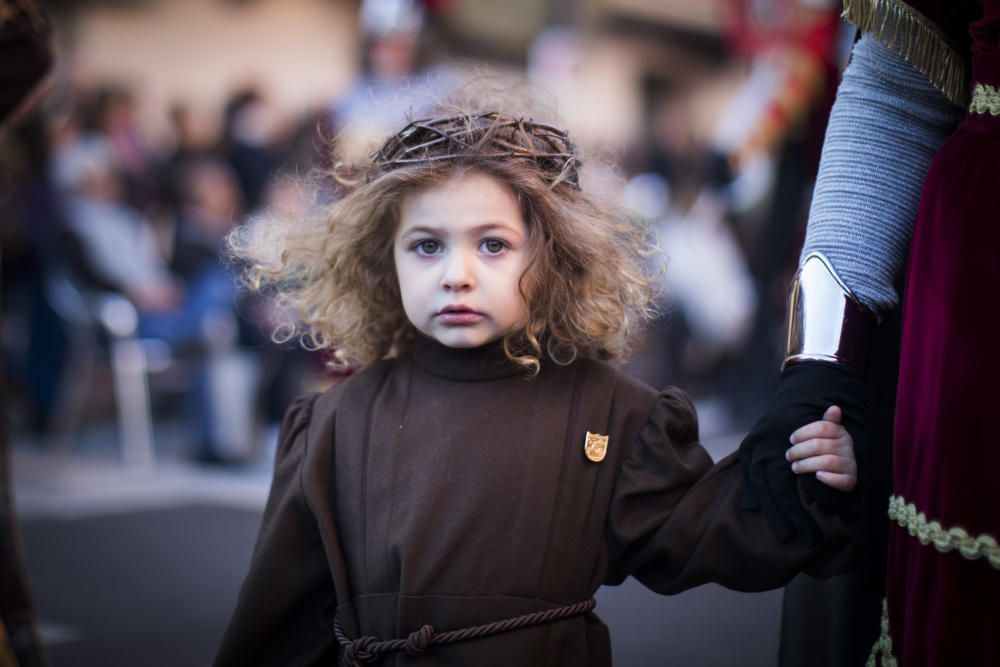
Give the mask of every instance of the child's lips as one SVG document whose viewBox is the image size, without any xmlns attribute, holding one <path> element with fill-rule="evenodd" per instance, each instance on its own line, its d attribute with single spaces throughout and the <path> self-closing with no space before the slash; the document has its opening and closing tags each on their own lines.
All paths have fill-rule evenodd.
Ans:
<svg viewBox="0 0 1000 667">
<path fill-rule="evenodd" d="M 436 316 L 443 324 L 448 325 L 459 326 L 476 324 L 480 322 L 485 318 L 484 314 L 478 312 L 468 308 L 459 306 L 447 306 L 439 312 Z"/>
</svg>

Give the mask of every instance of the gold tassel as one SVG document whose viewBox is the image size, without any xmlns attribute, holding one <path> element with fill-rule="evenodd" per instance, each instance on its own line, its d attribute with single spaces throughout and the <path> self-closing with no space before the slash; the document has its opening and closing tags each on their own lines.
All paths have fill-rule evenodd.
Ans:
<svg viewBox="0 0 1000 667">
<path fill-rule="evenodd" d="M 896 52 L 919 71 L 953 103 L 965 108 L 969 99 L 965 61 L 949 38 L 929 19 L 900 0 L 845 0 L 842 17 L 863 31 L 872 33 L 880 43 Z"/>
<path fill-rule="evenodd" d="M 876 641 L 866 662 L 866 667 L 876 667 L 876 660 L 881 654 L 881 667 L 898 667 L 898 663 L 893 653 L 893 646 L 891 637 L 889 633 L 888 620 L 887 600 L 884 598 L 882 604 L 881 631 L 880 637 Z"/>
</svg>

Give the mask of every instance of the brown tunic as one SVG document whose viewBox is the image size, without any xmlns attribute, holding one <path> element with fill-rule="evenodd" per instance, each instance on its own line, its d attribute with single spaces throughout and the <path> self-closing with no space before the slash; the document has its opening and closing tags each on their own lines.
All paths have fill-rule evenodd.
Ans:
<svg viewBox="0 0 1000 667">
<path fill-rule="evenodd" d="M 563 367 L 548 362 L 537 378 L 528 379 L 504 358 L 498 345 L 459 351 L 420 337 L 410 355 L 374 365 L 322 395 L 299 399 L 286 415 L 279 442 L 273 484 L 249 572 L 215 664 L 221 666 L 334 664 L 341 653 L 332 631 L 335 613 L 351 637 L 400 638 L 428 623 L 441 632 L 586 600 L 603 584 L 618 584 L 631 574 L 657 593 L 672 593 L 713 580 L 736 590 L 753 591 L 780 586 L 801 570 L 827 575 L 845 567 L 847 527 L 808 508 L 824 528 L 827 542 L 816 548 L 774 541 L 763 514 L 740 509 L 741 471 L 734 455 L 715 465 L 698 441 L 697 417 L 686 393 L 673 387 L 658 393 L 602 362 L 584 359 Z M 453 645 L 433 647 L 421 658 L 399 653 L 383 658 L 381 665 L 611 665 L 608 629 L 593 612 L 541 626 Z M 609 435 L 606 459 L 596 464 L 584 455 L 585 432 Z"/>
</svg>

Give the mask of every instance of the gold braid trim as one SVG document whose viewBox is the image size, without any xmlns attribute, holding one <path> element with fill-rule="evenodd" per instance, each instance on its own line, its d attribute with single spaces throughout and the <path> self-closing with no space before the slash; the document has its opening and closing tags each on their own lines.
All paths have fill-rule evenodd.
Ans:
<svg viewBox="0 0 1000 667">
<path fill-rule="evenodd" d="M 866 663 L 866 667 L 877 667 L 876 659 L 881 652 L 881 667 L 897 667 L 898 663 L 893 654 L 893 648 L 892 641 L 889 631 L 889 625 L 887 605 L 887 601 L 884 597 L 882 605 L 881 630 L 880 636 L 873 645 L 872 650 Z"/>
<path fill-rule="evenodd" d="M 984 114 L 988 112 L 994 116 L 1000 115 L 1000 91 L 996 88 L 987 84 L 976 83 L 973 90 L 972 100 L 969 109 L 970 113 L 979 114 Z"/>
<path fill-rule="evenodd" d="M 966 531 L 958 526 L 945 530 L 937 520 L 928 522 L 925 515 L 917 511 L 915 505 L 906 503 L 902 496 L 890 496 L 888 518 L 896 521 L 902 527 L 907 529 L 910 535 L 915 537 L 924 545 L 932 543 L 938 551 L 944 553 L 957 549 L 963 557 L 972 560 L 984 557 L 992 567 L 1000 569 L 1000 546 L 994 537 L 984 533 L 974 538 Z"/>
<path fill-rule="evenodd" d="M 932 21 L 900 0 L 844 0 L 844 9 L 842 17 L 864 32 L 871 32 L 880 43 L 896 52 L 920 72 L 951 101 L 957 105 L 964 107 L 968 98 L 965 61 L 949 38 Z"/>
</svg>

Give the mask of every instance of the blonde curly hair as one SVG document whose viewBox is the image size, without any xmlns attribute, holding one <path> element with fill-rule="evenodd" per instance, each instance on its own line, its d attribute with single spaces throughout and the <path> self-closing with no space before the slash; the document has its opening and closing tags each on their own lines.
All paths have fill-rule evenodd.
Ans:
<svg viewBox="0 0 1000 667">
<path fill-rule="evenodd" d="M 430 119 L 410 124 L 387 141 L 381 150 L 360 163 L 335 165 L 332 175 L 343 195 L 309 220 L 288 220 L 272 213 L 260 216 L 235 229 L 228 238 L 230 253 L 241 265 L 244 284 L 252 291 L 272 295 L 282 315 L 271 337 L 278 343 L 298 338 L 306 349 L 329 351 L 333 367 L 361 366 L 400 354 L 411 345 L 415 329 L 405 316 L 394 265 L 393 246 L 402 202 L 409 196 L 471 171 L 495 178 L 514 195 L 528 228 L 528 267 L 518 281 L 529 315 L 503 337 L 506 355 L 532 375 L 539 372 L 543 358 L 564 364 L 582 356 L 611 359 L 624 357 L 633 334 L 654 314 L 654 278 L 646 260 L 652 250 L 647 226 L 579 186 L 580 155 L 565 133 L 550 126 L 495 112 L 450 109 Z"/>
</svg>

